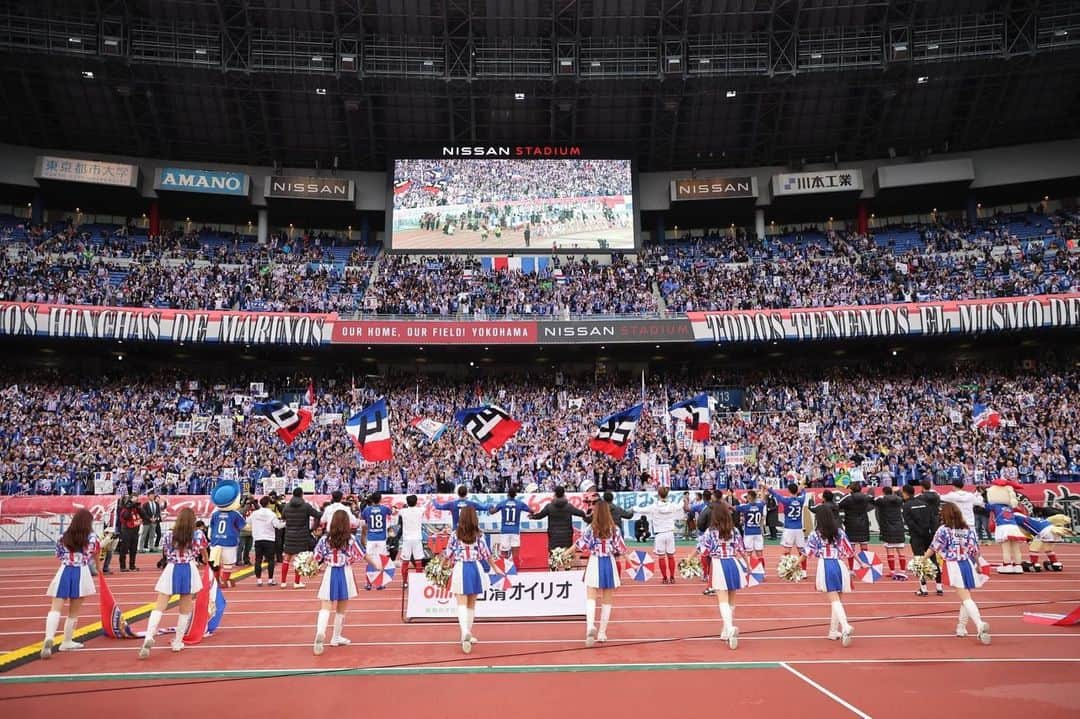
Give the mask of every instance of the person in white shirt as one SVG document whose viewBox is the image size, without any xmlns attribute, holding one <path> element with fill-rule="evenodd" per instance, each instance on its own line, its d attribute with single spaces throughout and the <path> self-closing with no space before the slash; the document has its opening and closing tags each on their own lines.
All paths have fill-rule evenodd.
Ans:
<svg viewBox="0 0 1080 719">
<path fill-rule="evenodd" d="M 254 545 L 255 555 L 254 571 L 256 578 L 256 586 L 262 586 L 261 574 L 263 560 L 267 561 L 268 585 L 275 585 L 274 577 L 276 546 L 276 530 L 285 527 L 285 523 L 269 506 L 271 500 L 267 495 L 259 500 L 260 508 L 251 514 L 248 519 L 248 524 L 251 530 Z"/>
<path fill-rule="evenodd" d="M 399 510 L 398 515 L 401 526 L 399 557 L 402 574 L 403 586 L 408 588 L 408 574 L 411 562 L 413 570 L 423 572 L 424 553 L 422 531 L 422 521 L 424 509 L 417 505 L 417 495 L 408 495 L 406 499 L 407 506 Z"/>
<path fill-rule="evenodd" d="M 976 506 L 984 506 L 984 501 L 980 493 L 963 490 L 964 482 L 962 479 L 955 479 L 952 483 L 954 487 L 953 491 L 943 496 L 942 501 L 952 503 L 958 507 L 965 522 L 970 529 L 976 526 L 973 508 Z"/>
<path fill-rule="evenodd" d="M 342 491 L 334 491 L 331 495 L 331 503 L 324 509 L 320 523 L 327 531 L 329 528 L 330 522 L 336 512 L 340 510 L 345 511 L 349 519 L 350 527 L 354 529 L 358 526 L 359 522 L 348 506 L 342 503 L 343 495 Z"/>
<path fill-rule="evenodd" d="M 670 584 L 675 584 L 675 538 L 674 533 L 676 521 L 683 512 L 681 504 L 668 501 L 669 488 L 661 485 L 658 489 L 659 501 L 654 505 L 634 510 L 634 514 L 644 514 L 651 520 L 654 537 L 654 549 L 663 579 L 661 583 Z"/>
</svg>

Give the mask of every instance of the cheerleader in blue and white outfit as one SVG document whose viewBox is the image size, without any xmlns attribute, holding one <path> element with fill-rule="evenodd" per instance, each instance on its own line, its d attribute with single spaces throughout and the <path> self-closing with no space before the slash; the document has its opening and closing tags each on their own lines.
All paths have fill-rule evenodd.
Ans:
<svg viewBox="0 0 1080 719">
<path fill-rule="evenodd" d="M 331 646 L 344 646 L 352 643 L 342 633 L 348 601 L 358 594 L 351 565 L 365 560 L 365 552 L 353 535 L 349 512 L 339 508 L 332 516 L 328 533 L 321 537 L 314 550 L 314 556 L 317 561 L 327 565 L 317 596 L 322 601 L 317 621 L 316 635 L 313 649 L 314 655 L 320 655 L 324 652 L 325 634 L 331 612 L 334 613 L 333 635 L 330 642 Z"/>
<path fill-rule="evenodd" d="M 804 550 L 806 555 L 818 558 L 816 585 L 819 591 L 827 593 L 831 606 L 831 618 L 828 639 L 833 640 L 841 640 L 844 647 L 849 646 L 852 640 L 853 628 L 848 622 L 841 598 L 843 592 L 852 591 L 847 559 L 856 554 L 844 531 L 840 529 L 836 513 L 832 512 L 821 512 L 816 515 L 816 529 L 808 539 Z"/>
<path fill-rule="evenodd" d="M 171 530 L 164 534 L 163 543 L 166 565 L 155 587 L 157 598 L 155 606 L 150 614 L 144 641 L 139 651 L 139 659 L 146 659 L 150 655 L 161 619 L 172 595 L 179 595 L 178 618 L 175 632 L 171 645 L 172 651 L 177 652 L 184 650 L 184 639 L 191 622 L 194 596 L 204 587 L 196 559 L 201 558 L 206 563 L 209 542 L 205 534 L 195 527 L 196 521 L 192 508 L 184 508 L 180 512 Z"/>
<path fill-rule="evenodd" d="M 594 509 L 591 522 L 580 535 L 575 545 L 578 551 L 589 550 L 589 555 L 584 577 L 587 594 L 586 605 L 586 647 L 592 647 L 595 641 L 606 642 L 606 629 L 611 615 L 614 592 L 620 585 L 618 566 L 614 556 L 626 553 L 627 549 L 619 528 L 615 525 L 607 502 L 598 502 Z M 598 598 L 601 606 L 599 633 L 595 630 L 594 617 Z"/>
<path fill-rule="evenodd" d="M 978 560 L 980 552 L 976 532 L 968 527 L 959 509 L 955 504 L 943 502 L 940 514 L 941 526 L 937 529 L 930 546 L 923 556 L 928 558 L 936 552 L 945 562 L 942 574 L 946 584 L 953 587 L 961 599 L 961 605 L 956 633 L 960 637 L 968 636 L 967 625 L 969 618 L 974 624 L 979 642 L 986 645 L 991 643 L 989 623 L 983 622 L 978 608 L 971 596 L 971 590 L 980 587 L 988 578 L 979 571 Z"/>
<path fill-rule="evenodd" d="M 741 534 L 735 529 L 730 505 L 721 501 L 712 504 L 709 512 L 710 527 L 699 539 L 697 552 L 710 557 L 712 582 L 712 588 L 716 594 L 723 625 L 720 640 L 726 640 L 733 651 L 738 645 L 738 629 L 733 622 L 733 612 L 737 591 L 747 586 L 745 546 Z"/>
<path fill-rule="evenodd" d="M 74 641 L 73 637 L 82 603 L 85 598 L 96 593 L 95 586 L 89 569 L 92 561 L 100 574 L 100 542 L 92 528 L 92 515 L 87 509 L 80 509 L 75 513 L 69 526 L 56 544 L 56 556 L 61 565 L 48 587 L 46 595 L 53 598 L 46 618 L 45 635 L 40 658 L 47 659 L 51 656 L 63 606 L 68 603 L 68 611 L 64 626 L 63 639 L 58 651 L 70 651 L 82 648 L 82 644 Z"/>
<path fill-rule="evenodd" d="M 454 563 L 451 578 L 450 589 L 456 600 L 463 653 L 469 654 L 477 640 L 471 631 L 475 615 L 476 596 L 485 593 L 489 586 L 488 565 L 491 559 L 490 550 L 484 542 L 479 526 L 476 510 L 469 504 L 460 509 L 457 527 L 444 552 L 445 557 L 452 559 Z"/>
</svg>

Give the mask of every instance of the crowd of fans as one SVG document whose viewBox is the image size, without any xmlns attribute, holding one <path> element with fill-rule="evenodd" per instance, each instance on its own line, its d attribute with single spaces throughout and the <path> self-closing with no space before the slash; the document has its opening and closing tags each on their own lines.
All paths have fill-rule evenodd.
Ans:
<svg viewBox="0 0 1080 719">
<path fill-rule="evenodd" d="M 657 282 L 668 310 L 676 312 L 710 310 L 867 305 L 901 302 L 990 298 L 1071 292 L 1080 280 L 1080 255 L 1061 251 L 1048 255 L 1040 250 L 1023 252 L 1009 249 L 994 257 L 990 248 L 960 253 L 930 254 L 912 251 L 902 255 L 875 246 L 863 237 L 834 234 L 829 237 L 838 252 L 829 259 L 813 259 L 813 249 L 793 252 L 786 259 L 740 264 L 715 264 L 705 268 L 694 263 L 664 262 L 657 257 Z"/>
<path fill-rule="evenodd" d="M 474 159 L 407 159 L 395 161 L 394 182 L 394 209 L 420 208 L 447 205 L 473 205 L 545 199 L 632 195 L 632 174 L 629 160 L 598 160 L 566 159 L 516 160 L 494 159 L 481 163 Z"/>
<path fill-rule="evenodd" d="M 562 261 L 554 257 L 547 269 L 536 274 L 494 269 L 484 270 L 478 259 L 455 256 L 427 257 L 415 259 L 404 256 L 385 256 L 380 263 L 378 278 L 368 289 L 364 301 L 365 311 L 387 314 L 450 316 L 465 314 L 487 317 L 514 315 L 558 316 L 584 314 L 625 314 L 657 311 L 657 303 L 649 270 L 643 264 L 617 257 L 608 264 L 586 259 Z"/>
<path fill-rule="evenodd" d="M 392 380 L 356 387 L 347 376 L 316 377 L 316 420 L 290 447 L 283 444 L 266 422 L 252 417 L 248 380 L 190 377 L 177 368 L 144 375 L 77 377 L 45 370 L 11 374 L 0 407 L 0 491 L 4 494 L 79 494 L 92 492 L 95 472 L 111 472 L 118 491 L 204 494 L 216 479 L 234 471 L 252 492 L 264 491 L 269 477 L 283 477 L 288 488 L 312 479 L 318 492 L 446 492 L 463 483 L 475 491 L 500 491 L 511 485 L 543 491 L 593 480 L 602 488 L 629 490 L 646 488 L 665 475 L 675 488 L 752 487 L 760 480 L 804 479 L 813 486 L 833 486 L 843 473 L 883 486 L 927 479 L 942 484 L 958 478 L 982 483 L 1002 474 L 1028 483 L 1080 478 L 1080 373 L 1071 365 L 1053 363 L 1036 367 L 944 369 L 875 363 L 822 370 L 759 371 L 719 376 L 708 373 L 652 377 L 646 390 L 646 407 L 625 459 L 617 462 L 588 448 L 588 439 L 598 418 L 641 401 L 640 379 L 520 375 L 458 382 L 443 378 Z M 500 453 L 490 458 L 463 430 L 453 425 L 433 444 L 408 428 L 412 416 L 451 422 L 454 410 L 496 401 L 524 425 Z M 739 411 L 717 413 L 709 442 L 696 445 L 666 418 L 666 406 L 714 385 L 745 386 L 745 401 Z M 376 396 L 386 396 L 391 410 L 394 460 L 368 465 L 361 461 L 341 421 Z M 260 378 L 271 396 L 287 398 L 304 393 L 308 377 Z M 995 408 L 1002 417 L 998 429 L 972 429 L 972 399 Z M 175 437 L 177 421 L 193 421 L 195 432 Z M 219 416 L 232 421 L 227 431 L 214 419 Z M 189 411 L 180 399 L 194 400 Z"/>
<path fill-rule="evenodd" d="M 384 254 L 375 260 L 358 246 L 347 259 L 330 251 L 337 238 L 316 235 L 274 236 L 265 247 L 242 241 L 240 236 L 210 242 L 206 233 L 171 234 L 138 242 L 123 228 L 110 236 L 94 236 L 68 228 L 51 235 L 35 230 L 27 244 L 10 244 L 0 252 L 0 299 L 13 301 L 265 311 L 354 312 L 439 316 L 473 315 L 478 317 L 600 315 L 762 308 L 814 307 L 1002 297 L 1074 292 L 1080 280 L 1079 214 L 1061 212 L 1045 220 L 1045 235 L 1018 239 L 1004 221 L 973 228 L 943 224 L 905 229 L 918 240 L 913 246 L 896 247 L 867 235 L 838 231 L 759 239 L 735 232 L 646 247 L 639 258 L 613 254 L 600 260 L 551 258 L 546 269 L 536 272 L 484 269 L 477 258 L 463 255 L 419 258 Z"/>
</svg>

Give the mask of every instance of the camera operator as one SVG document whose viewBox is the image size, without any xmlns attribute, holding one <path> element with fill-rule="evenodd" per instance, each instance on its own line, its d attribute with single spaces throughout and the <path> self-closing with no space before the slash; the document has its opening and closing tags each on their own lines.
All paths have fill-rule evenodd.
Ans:
<svg viewBox="0 0 1080 719">
<path fill-rule="evenodd" d="M 120 567 L 120 572 L 140 571 L 136 566 L 136 558 L 138 547 L 141 518 L 140 506 L 134 495 L 129 494 L 124 499 L 121 505 L 120 516 L 120 541 L 119 545 Z"/>
</svg>

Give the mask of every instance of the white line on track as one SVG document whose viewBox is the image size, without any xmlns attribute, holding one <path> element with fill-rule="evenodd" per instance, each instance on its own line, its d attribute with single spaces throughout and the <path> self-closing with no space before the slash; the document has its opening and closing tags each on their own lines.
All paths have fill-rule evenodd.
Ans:
<svg viewBox="0 0 1080 719">
<path fill-rule="evenodd" d="M 869 715 L 863 712 L 837 695 L 784 662 L 780 662 L 781 667 L 797 677 L 810 686 L 850 711 L 861 719 L 873 719 Z"/>
</svg>

